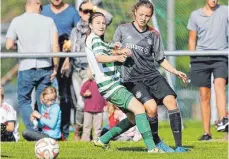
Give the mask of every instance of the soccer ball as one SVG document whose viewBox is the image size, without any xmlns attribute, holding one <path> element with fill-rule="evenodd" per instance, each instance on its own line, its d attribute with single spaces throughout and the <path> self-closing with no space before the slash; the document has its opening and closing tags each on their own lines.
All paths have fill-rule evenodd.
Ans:
<svg viewBox="0 0 229 159">
<path fill-rule="evenodd" d="M 40 139 L 40 140 L 36 142 L 35 149 L 35 154 L 38 159 L 53 159 L 57 158 L 57 157 L 59 153 L 59 146 L 58 144 L 54 139 L 50 138 L 44 138 Z"/>
</svg>

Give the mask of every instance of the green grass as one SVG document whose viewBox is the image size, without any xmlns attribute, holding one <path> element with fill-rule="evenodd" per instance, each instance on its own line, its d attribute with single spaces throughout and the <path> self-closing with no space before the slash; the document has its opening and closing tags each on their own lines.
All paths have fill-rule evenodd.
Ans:
<svg viewBox="0 0 229 159">
<path fill-rule="evenodd" d="M 137 142 L 111 142 L 111 149 L 107 151 L 96 147 L 94 147 L 92 143 L 81 142 L 77 142 L 77 143 L 73 141 L 73 133 L 70 134 L 69 141 L 65 142 L 59 142 L 60 150 L 59 159 L 148 159 L 146 158 L 155 159 L 224 159 L 228 158 L 228 142 L 223 141 L 219 140 L 224 137 L 224 133 L 220 133 L 215 131 L 214 127 L 212 127 L 212 133 L 214 140 L 207 142 L 200 142 L 196 140 L 202 133 L 202 126 L 200 122 L 192 121 L 185 121 L 185 128 L 183 132 L 183 145 L 191 150 L 186 153 L 155 154 L 147 154 L 143 141 Z M 22 139 L 17 143 L 1 143 L 1 158 L 22 159 L 30 159 L 35 158 L 34 152 L 34 148 L 35 142 L 27 142 Z M 169 124 L 166 122 L 160 122 L 159 132 L 161 137 L 167 143 L 174 148 L 174 143 L 172 134 L 170 128 Z M 20 131 L 23 129 L 21 127 Z"/>
</svg>

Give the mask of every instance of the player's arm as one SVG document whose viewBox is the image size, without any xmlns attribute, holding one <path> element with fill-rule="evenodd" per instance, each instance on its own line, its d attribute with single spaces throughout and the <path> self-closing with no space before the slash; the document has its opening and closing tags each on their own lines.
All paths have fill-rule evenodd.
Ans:
<svg viewBox="0 0 229 159">
<path fill-rule="evenodd" d="M 190 51 L 195 51 L 196 49 L 196 38 L 197 34 L 196 31 L 190 30 L 189 33 L 188 48 Z"/>
<path fill-rule="evenodd" d="M 124 62 L 126 60 L 127 56 L 128 55 L 115 55 L 107 56 L 109 55 L 98 54 L 100 55 L 96 55 L 96 58 L 97 62 L 102 63 L 118 62 Z"/>
<path fill-rule="evenodd" d="M 165 58 L 160 64 L 160 66 L 161 66 L 168 71 L 172 73 L 182 79 L 184 83 L 186 83 L 188 79 L 187 80 L 187 75 L 184 73 L 175 69 Z"/>
</svg>

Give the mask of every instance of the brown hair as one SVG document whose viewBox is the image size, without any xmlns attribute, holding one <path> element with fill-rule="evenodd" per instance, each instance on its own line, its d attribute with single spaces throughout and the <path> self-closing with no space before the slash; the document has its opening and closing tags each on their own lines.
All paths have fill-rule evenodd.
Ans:
<svg viewBox="0 0 229 159">
<path fill-rule="evenodd" d="M 152 11 L 152 16 L 154 12 L 154 7 L 152 3 L 150 1 L 146 0 L 138 0 L 140 1 L 136 3 L 132 8 L 132 15 L 135 19 L 135 12 L 139 7 L 144 6 L 147 8 L 150 8 Z"/>
<path fill-rule="evenodd" d="M 90 25 L 91 24 L 92 24 L 94 18 L 101 16 L 105 18 L 106 19 L 104 14 L 100 12 L 93 12 L 90 16 L 88 21 Z M 91 33 L 91 29 L 89 27 L 89 30 L 87 34 L 87 36 Z M 104 35 L 103 35 L 99 37 L 102 38 L 100 39 L 104 40 Z"/>
</svg>

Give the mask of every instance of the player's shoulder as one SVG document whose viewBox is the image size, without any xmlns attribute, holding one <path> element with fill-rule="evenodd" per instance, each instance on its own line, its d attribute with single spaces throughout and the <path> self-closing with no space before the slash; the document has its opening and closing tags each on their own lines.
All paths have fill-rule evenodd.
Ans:
<svg viewBox="0 0 229 159">
<path fill-rule="evenodd" d="M 151 27 L 153 26 L 148 26 L 148 30 L 152 33 L 158 36 L 160 36 L 159 30 L 158 32 L 155 28 Z"/>
<path fill-rule="evenodd" d="M 119 25 L 118 28 L 122 29 L 125 28 L 133 27 L 132 23 L 123 23 Z"/>
<path fill-rule="evenodd" d="M 228 6 L 224 5 L 219 5 L 219 8 L 224 11 L 228 12 Z"/>
</svg>

